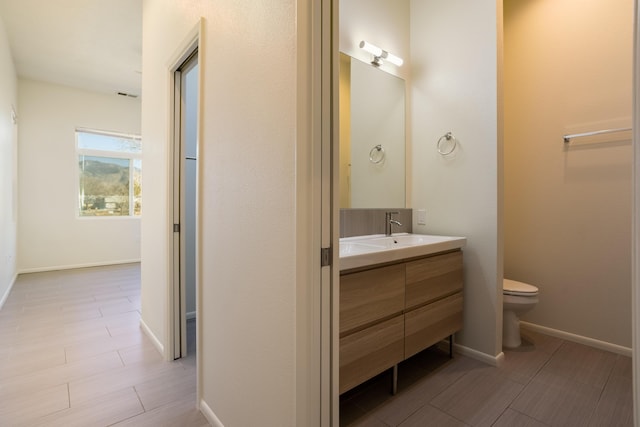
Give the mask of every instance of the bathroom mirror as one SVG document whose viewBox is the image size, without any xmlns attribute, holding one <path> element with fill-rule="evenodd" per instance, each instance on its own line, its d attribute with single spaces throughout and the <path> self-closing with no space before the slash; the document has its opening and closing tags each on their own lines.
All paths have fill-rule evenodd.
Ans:
<svg viewBox="0 0 640 427">
<path fill-rule="evenodd" d="M 340 60 L 340 208 L 405 208 L 405 82 L 400 78 L 381 70 L 370 64 L 341 53 Z"/>
</svg>

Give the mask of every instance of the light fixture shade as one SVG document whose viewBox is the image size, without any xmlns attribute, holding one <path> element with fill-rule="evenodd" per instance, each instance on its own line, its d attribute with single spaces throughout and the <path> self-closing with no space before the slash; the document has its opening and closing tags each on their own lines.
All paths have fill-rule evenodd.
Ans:
<svg viewBox="0 0 640 427">
<path fill-rule="evenodd" d="M 397 66 L 402 66 L 403 64 L 403 59 L 397 56 L 390 53 L 386 52 L 386 56 L 383 58 L 386 60 Z"/>
<path fill-rule="evenodd" d="M 374 60 L 372 61 L 372 65 L 379 66 L 382 64 L 382 60 L 386 60 L 393 64 L 397 66 L 403 66 L 403 60 L 399 57 L 388 52 L 364 40 L 360 42 L 359 47 L 366 51 L 374 56 Z"/>
<path fill-rule="evenodd" d="M 383 52 L 384 51 L 380 48 L 374 45 L 363 40 L 363 41 L 360 42 L 359 47 L 377 57 L 378 57 L 382 56 Z"/>
</svg>

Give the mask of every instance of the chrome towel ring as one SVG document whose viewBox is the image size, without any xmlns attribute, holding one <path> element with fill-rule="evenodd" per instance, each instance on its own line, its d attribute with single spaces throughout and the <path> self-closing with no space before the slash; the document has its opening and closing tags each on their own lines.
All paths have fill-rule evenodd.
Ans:
<svg viewBox="0 0 640 427">
<path fill-rule="evenodd" d="M 385 158 L 385 151 L 383 147 L 379 144 L 379 145 L 374 146 L 371 150 L 369 154 L 369 161 L 374 164 L 380 164 Z"/>
<path fill-rule="evenodd" d="M 453 136 L 451 132 L 447 132 L 447 133 L 440 137 L 437 142 L 437 149 L 440 154 L 444 156 L 448 155 L 454 152 L 457 146 L 457 139 Z"/>
</svg>

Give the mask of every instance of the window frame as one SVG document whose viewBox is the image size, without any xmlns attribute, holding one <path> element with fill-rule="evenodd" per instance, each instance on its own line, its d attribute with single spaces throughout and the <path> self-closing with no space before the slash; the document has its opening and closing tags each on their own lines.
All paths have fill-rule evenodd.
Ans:
<svg viewBox="0 0 640 427">
<path fill-rule="evenodd" d="M 139 153 L 133 152 L 117 151 L 86 148 L 79 147 L 79 134 L 81 133 L 98 135 L 133 140 L 141 143 L 142 139 L 140 135 L 111 131 L 107 131 L 87 128 L 77 127 L 74 132 L 75 140 L 75 148 L 76 188 L 75 192 L 76 204 L 75 210 L 77 219 L 140 219 L 142 216 L 142 209 L 139 215 L 135 215 L 135 191 L 134 187 L 135 169 L 134 164 L 136 160 L 140 162 L 140 171 L 142 168 L 142 144 Z M 80 187 L 81 172 L 78 164 L 81 156 L 86 156 L 123 159 L 129 160 L 129 215 L 82 215 Z"/>
</svg>

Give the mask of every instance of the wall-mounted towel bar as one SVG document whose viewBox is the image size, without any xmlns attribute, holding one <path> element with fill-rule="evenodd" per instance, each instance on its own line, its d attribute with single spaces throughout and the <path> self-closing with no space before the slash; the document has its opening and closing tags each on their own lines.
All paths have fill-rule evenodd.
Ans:
<svg viewBox="0 0 640 427">
<path fill-rule="evenodd" d="M 584 137 L 597 135 L 611 133 L 621 132 L 628 131 L 632 130 L 632 128 L 617 128 L 613 129 L 609 129 L 589 132 L 573 134 L 565 135 L 563 137 L 564 143 L 568 143 L 574 138 Z"/>
</svg>

